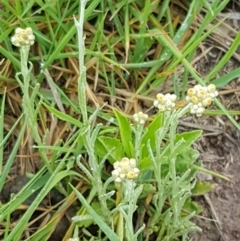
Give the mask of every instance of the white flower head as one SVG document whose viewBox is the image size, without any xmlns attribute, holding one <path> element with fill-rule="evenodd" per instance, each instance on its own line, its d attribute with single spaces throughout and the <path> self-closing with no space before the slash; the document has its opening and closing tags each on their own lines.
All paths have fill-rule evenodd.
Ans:
<svg viewBox="0 0 240 241">
<path fill-rule="evenodd" d="M 118 161 L 113 164 L 114 169 L 112 172 L 112 177 L 114 178 L 115 182 L 119 182 L 119 183 L 126 179 L 133 179 L 137 177 L 139 175 L 140 171 L 136 166 L 136 160 L 133 158 L 129 158 L 125 157 L 120 161 Z"/>
<path fill-rule="evenodd" d="M 31 28 L 29 27 L 25 28 L 27 29 L 17 28 L 16 27 L 15 33 L 12 37 L 11 40 L 12 44 L 18 47 L 20 47 L 28 45 L 32 45 L 34 44 L 35 36 L 34 36 Z"/>
<path fill-rule="evenodd" d="M 177 98 L 178 97 L 174 94 L 167 93 L 166 95 L 161 94 L 163 93 L 159 93 L 156 95 L 156 99 L 153 104 L 153 105 L 158 108 L 160 112 L 169 111 L 173 110 L 175 107 L 175 102 Z"/>
<path fill-rule="evenodd" d="M 218 94 L 218 93 L 216 90 L 216 86 L 212 84 L 211 84 L 207 86 L 207 87 L 199 85 L 196 85 L 192 88 L 188 89 L 186 99 L 186 101 L 190 103 L 190 113 L 192 114 L 196 114 L 196 116 L 200 117 L 205 110 L 205 106 L 206 107 L 210 106 L 213 100 Z"/>
<path fill-rule="evenodd" d="M 139 124 L 142 125 L 144 125 L 147 119 L 148 119 L 148 115 L 143 113 L 142 111 L 139 112 L 134 114 L 133 117 L 134 121 Z"/>
</svg>

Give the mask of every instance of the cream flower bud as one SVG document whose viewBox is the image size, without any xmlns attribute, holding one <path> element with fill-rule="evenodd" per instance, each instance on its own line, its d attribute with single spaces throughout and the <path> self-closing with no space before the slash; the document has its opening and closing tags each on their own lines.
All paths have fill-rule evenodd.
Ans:
<svg viewBox="0 0 240 241">
<path fill-rule="evenodd" d="M 120 177 L 118 177 L 115 179 L 115 183 L 116 182 L 120 183 L 122 180 Z"/>
<path fill-rule="evenodd" d="M 118 161 L 116 161 L 113 165 L 115 169 L 119 167 L 120 167 L 120 162 Z"/>
<path fill-rule="evenodd" d="M 167 110 L 169 111 L 173 110 L 175 106 L 175 102 L 177 98 L 178 97 L 174 94 L 167 93 L 166 95 L 161 94 L 163 93 L 158 93 L 156 97 L 158 99 L 153 102 L 153 105 L 158 108 L 160 112 L 163 112 Z"/>
<path fill-rule="evenodd" d="M 135 178 L 135 173 L 132 171 L 130 171 L 128 172 L 126 177 L 129 179 L 131 179 Z"/>
<path fill-rule="evenodd" d="M 22 31 L 22 29 L 18 27 L 17 29 L 16 27 L 15 34 L 20 34 Z"/>
<path fill-rule="evenodd" d="M 160 112 L 162 112 L 166 111 L 166 107 L 162 105 L 158 104 L 160 105 L 157 106 Z"/>
<path fill-rule="evenodd" d="M 113 170 L 112 173 L 111 173 L 114 178 L 117 178 L 120 174 L 118 170 Z"/>
<path fill-rule="evenodd" d="M 193 104 L 197 104 L 199 101 L 199 100 L 196 96 L 192 96 L 190 99 L 190 100 Z"/>
<path fill-rule="evenodd" d="M 191 89 L 188 89 L 187 93 L 188 97 L 191 96 L 195 95 L 196 94 L 196 90 L 193 88 L 189 88 Z"/>
<path fill-rule="evenodd" d="M 158 100 L 154 100 L 153 104 L 156 108 L 157 106 L 158 108 L 159 102 Z"/>
<path fill-rule="evenodd" d="M 207 92 L 206 91 L 202 89 L 203 90 L 198 90 L 196 94 L 197 97 L 201 99 L 205 98 L 207 96 Z"/>
<path fill-rule="evenodd" d="M 198 84 L 199 85 L 195 85 L 194 88 L 196 91 L 202 89 L 202 86 Z"/>
<path fill-rule="evenodd" d="M 200 114 L 204 112 L 205 108 L 203 107 L 199 107 L 196 111 L 197 114 Z"/>
<path fill-rule="evenodd" d="M 198 104 L 194 105 L 192 105 L 191 109 L 196 110 L 199 108 Z"/>
<path fill-rule="evenodd" d="M 191 115 L 192 114 L 196 114 L 196 110 L 192 108 L 190 110 Z"/>
<path fill-rule="evenodd" d="M 211 84 L 207 86 L 208 93 L 209 92 L 211 92 L 212 93 L 216 91 L 216 86 L 213 84 Z"/>
<path fill-rule="evenodd" d="M 172 106 L 172 102 L 171 99 L 167 99 L 169 100 L 166 100 L 165 105 L 167 107 L 171 107 Z"/>
<path fill-rule="evenodd" d="M 163 103 L 165 99 L 165 96 L 163 94 L 159 93 L 158 93 L 156 97 L 158 102 Z"/>
<path fill-rule="evenodd" d="M 205 107 L 210 106 L 212 102 L 212 98 L 208 97 L 206 98 L 202 101 L 202 105 Z"/>
<path fill-rule="evenodd" d="M 177 100 L 177 96 L 175 94 L 171 94 L 170 97 L 171 101 L 174 102 Z"/>
<path fill-rule="evenodd" d="M 135 168 L 136 166 L 136 160 L 133 158 L 132 157 L 129 161 L 129 164 L 131 168 Z"/>
<path fill-rule="evenodd" d="M 134 169 L 133 167 L 133 170 L 136 176 L 140 173 L 140 170 L 139 169 L 135 167 Z"/>
<path fill-rule="evenodd" d="M 126 175 L 125 173 L 122 173 L 118 176 L 122 179 L 124 179 Z"/>
<path fill-rule="evenodd" d="M 217 95 L 218 97 L 218 92 L 216 90 L 215 92 L 209 93 L 208 96 L 212 98 L 212 99 L 216 97 Z"/>
</svg>

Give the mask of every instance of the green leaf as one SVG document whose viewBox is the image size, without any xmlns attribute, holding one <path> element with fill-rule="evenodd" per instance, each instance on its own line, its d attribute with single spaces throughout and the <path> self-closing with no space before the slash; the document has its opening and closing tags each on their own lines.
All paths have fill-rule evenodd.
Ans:
<svg viewBox="0 0 240 241">
<path fill-rule="evenodd" d="M 150 144 L 153 151 L 155 150 L 155 134 L 158 129 L 162 127 L 163 121 L 163 115 L 161 112 L 158 116 L 157 114 L 154 119 L 148 127 L 146 131 L 143 136 L 141 144 L 142 148 L 141 149 L 141 158 L 149 157 L 148 150 L 147 146 L 148 140 L 150 140 Z"/>
<path fill-rule="evenodd" d="M 195 164 L 194 164 L 199 156 L 199 152 L 191 148 L 187 148 L 177 155 L 176 160 L 176 164 L 175 162 L 176 167 L 176 171 L 178 174 L 179 175 L 187 171 L 187 169 L 191 169 L 191 174 L 189 175 L 189 179 L 190 178 L 195 175 L 196 171 L 197 173 L 196 166 Z M 169 171 L 169 155 L 168 157 L 167 155 L 163 157 L 161 161 L 162 162 L 161 171 L 163 177 L 165 177 Z"/>
<path fill-rule="evenodd" d="M 108 158 L 108 159 L 112 165 L 115 161 L 120 160 L 123 158 L 124 154 L 122 146 L 122 144 L 119 139 L 113 139 L 115 138 L 101 136 L 101 137 L 98 138 L 95 143 L 95 151 L 97 155 L 101 158 L 103 158 L 111 149 L 112 151 Z"/>
<path fill-rule="evenodd" d="M 53 114 L 60 119 L 80 128 L 84 127 L 83 126 L 83 124 L 81 122 L 67 114 L 63 113 L 52 107 L 44 103 L 42 104 Z"/>
<path fill-rule="evenodd" d="M 87 228 L 94 223 L 93 217 L 87 213 L 87 214 L 82 215 L 78 215 L 73 218 L 73 221 L 77 224 L 79 228 L 83 228 L 81 227 Z M 103 215 L 100 203 L 96 201 L 97 202 L 92 202 L 91 205 L 92 209 L 100 216 L 102 216 Z"/>
<path fill-rule="evenodd" d="M 202 207 L 195 202 L 193 201 L 189 198 L 188 198 L 185 203 L 183 207 L 183 210 L 187 212 L 188 213 L 196 212 L 194 213 L 198 214 L 201 213 L 203 211 Z"/>
<path fill-rule="evenodd" d="M 202 130 L 193 130 L 195 131 L 180 133 L 182 134 L 177 134 L 175 139 L 175 143 L 176 143 L 181 140 L 183 139 L 184 140 L 184 144 L 183 142 L 176 151 L 180 153 L 186 148 L 190 147 L 202 134 Z"/>
<path fill-rule="evenodd" d="M 192 194 L 195 195 L 202 195 L 208 192 L 214 188 L 214 185 L 208 182 L 205 182 L 198 180 L 195 185 L 195 186 L 192 190 Z"/>
<path fill-rule="evenodd" d="M 156 187 L 149 183 L 144 183 L 143 186 L 143 190 L 140 196 L 140 200 L 141 198 L 145 198 L 150 194 L 152 194 L 156 192 Z"/>
<path fill-rule="evenodd" d="M 120 130 L 120 134 L 122 145 L 126 154 L 128 157 L 132 157 L 133 156 L 132 143 L 132 133 L 130 123 L 126 117 L 123 114 L 116 110 L 114 110 L 115 115 L 117 119 L 119 128 Z"/>
<path fill-rule="evenodd" d="M 88 227 L 92 224 L 93 224 L 93 219 L 90 215 L 86 214 L 87 215 L 76 216 L 72 218 L 73 222 L 77 223 L 78 227 L 83 227 L 87 228 Z"/>
<path fill-rule="evenodd" d="M 174 153 L 176 156 L 181 153 L 187 148 L 191 147 L 191 146 L 202 134 L 202 130 L 195 130 L 195 131 L 180 133 L 182 134 L 176 134 L 176 136 L 174 142 L 176 145 L 179 141 L 183 140 L 184 141 L 180 144 L 179 144 L 178 148 L 175 149 L 175 153 Z M 170 149 L 168 150 L 167 150 L 164 156 L 167 157 L 169 157 L 171 153 Z M 165 148 L 169 145 L 169 140 L 165 145 L 164 149 Z"/>
<path fill-rule="evenodd" d="M 96 202 L 93 202 L 92 201 L 91 206 L 98 215 L 101 216 L 103 215 L 103 210 L 102 212 L 101 206 L 99 202 L 95 201 Z"/>
<path fill-rule="evenodd" d="M 179 173 L 181 173 L 185 171 L 190 168 L 199 156 L 199 152 L 190 148 L 188 148 L 184 150 L 184 151 L 177 155 L 176 164 L 176 171 Z"/>
<path fill-rule="evenodd" d="M 233 80 L 233 79 L 238 78 L 240 77 L 240 68 L 238 68 L 222 76 L 211 82 L 213 84 L 217 87 L 221 87 L 226 85 Z"/>
<path fill-rule="evenodd" d="M 142 170 L 151 169 L 153 166 L 151 159 L 148 157 L 144 157 L 144 158 L 140 160 L 139 166 L 138 166 L 140 170 Z"/>
</svg>

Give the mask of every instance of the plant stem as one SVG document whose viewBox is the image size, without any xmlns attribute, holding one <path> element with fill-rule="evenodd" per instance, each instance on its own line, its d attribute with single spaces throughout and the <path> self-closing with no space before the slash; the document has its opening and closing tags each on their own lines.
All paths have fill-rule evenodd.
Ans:
<svg viewBox="0 0 240 241">
<path fill-rule="evenodd" d="M 85 38 L 83 34 L 83 33 L 84 13 L 86 4 L 89 0 L 80 0 L 79 18 L 78 22 L 75 17 L 74 20 L 77 30 L 78 41 L 79 57 L 79 69 L 78 88 L 78 96 L 79 104 L 81 111 L 83 119 L 83 123 L 86 124 L 88 123 L 87 109 L 86 98 L 86 68 L 84 64 L 85 48 Z"/>
<path fill-rule="evenodd" d="M 87 107 L 86 94 L 86 88 L 87 84 L 86 79 L 86 68 L 84 64 L 85 50 L 85 39 L 83 31 L 84 15 L 86 4 L 89 0 L 79 0 L 80 5 L 79 14 L 79 20 L 74 18 L 75 25 L 77 29 L 78 42 L 79 58 L 79 67 L 78 90 L 78 99 L 81 112 L 82 116 L 82 119 L 84 126 L 82 137 L 83 142 L 88 154 L 89 158 L 89 164 L 92 171 L 94 177 L 93 184 L 96 188 L 98 193 L 99 200 L 103 211 L 103 215 L 104 215 L 107 222 L 110 222 L 110 214 L 109 210 L 107 206 L 106 198 L 104 196 L 104 191 L 103 184 L 101 178 L 101 171 L 99 167 L 98 161 L 95 155 L 94 148 L 95 141 L 94 137 L 94 129 L 92 132 L 91 123 L 91 119 L 88 119 Z M 96 127 L 95 134 L 99 131 L 99 127 Z"/>
<path fill-rule="evenodd" d="M 28 56 L 30 47 L 31 46 L 27 45 L 26 46 L 22 46 L 20 49 L 21 63 L 21 73 L 23 77 L 23 83 L 22 87 L 23 95 L 23 103 L 22 103 L 25 115 L 25 121 L 28 121 L 34 139 L 37 143 L 39 146 L 41 142 L 41 139 L 38 132 L 38 127 L 35 123 L 34 115 L 34 100 L 33 100 L 35 96 L 30 96 L 29 92 L 30 82 L 30 76 L 31 70 L 29 70 L 27 65 L 28 63 Z"/>
<path fill-rule="evenodd" d="M 19 78 L 19 73 L 16 77 L 17 80 L 23 92 L 22 106 L 24 115 L 24 119 L 23 117 L 24 122 L 28 122 L 29 127 L 30 127 L 33 138 L 37 145 L 41 145 L 42 141 L 38 131 L 38 127 L 36 119 L 36 116 L 38 108 L 35 110 L 34 106 L 35 98 L 37 94 L 39 89 L 39 85 L 37 83 L 35 86 L 33 90 L 32 94 L 30 94 L 30 78 L 32 66 L 30 62 L 30 70 L 28 67 L 28 58 L 30 47 L 29 45 L 25 45 L 20 48 L 21 66 L 21 73 L 23 80 L 23 84 L 22 82 Z M 39 150 L 39 154 L 40 154 L 42 160 L 47 167 L 50 172 L 51 172 L 51 168 L 49 164 L 48 163 L 48 159 L 44 151 L 43 150 Z"/>
<path fill-rule="evenodd" d="M 139 163 L 140 153 L 141 141 L 143 129 L 144 128 L 143 125 L 139 124 L 138 125 L 135 132 L 135 158 L 137 162 L 137 166 Z"/>
</svg>

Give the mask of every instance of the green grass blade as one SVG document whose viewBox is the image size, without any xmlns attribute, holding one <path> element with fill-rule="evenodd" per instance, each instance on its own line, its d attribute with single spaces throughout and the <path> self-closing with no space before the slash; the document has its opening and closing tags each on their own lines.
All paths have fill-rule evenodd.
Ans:
<svg viewBox="0 0 240 241">
<path fill-rule="evenodd" d="M 2 97 L 1 104 L 0 121 L 0 176 L 1 176 L 3 168 L 3 153 L 4 147 L 3 149 L 4 141 L 3 137 L 4 129 L 4 116 L 5 104 L 6 90 L 4 90 L 4 93 Z"/>
<path fill-rule="evenodd" d="M 222 87 L 226 85 L 232 81 L 233 79 L 238 78 L 240 77 L 240 68 L 236 68 L 238 69 L 233 70 L 230 72 L 218 78 L 211 82 L 213 84 L 217 87 Z"/>
<path fill-rule="evenodd" d="M 72 124 L 77 127 L 82 128 L 82 123 L 69 115 L 61 112 L 62 111 L 59 111 L 52 107 L 47 105 L 48 104 L 43 103 L 44 106 L 52 113 L 60 119 L 66 121 L 68 123 Z"/>
<path fill-rule="evenodd" d="M 15 68 L 20 69 L 20 64 L 19 60 L 14 57 L 13 54 L 6 49 L 4 48 L 0 45 L 0 52 L 6 59 L 10 60 L 15 67 Z"/>
<path fill-rule="evenodd" d="M 7 134 L 4 138 L 2 137 L 0 137 L 1 138 L 0 141 L 0 150 L 2 150 L 2 148 L 5 144 L 9 138 L 13 133 L 13 132 L 18 125 L 20 121 L 21 120 L 23 115 L 22 114 L 14 124 L 10 130 L 9 130 Z M 3 124 L 0 123 L 0 126 L 3 127 Z M 3 161 L 2 153 L 0 155 L 1 155 L 0 157 L 1 159 L 1 156 Z M 3 130 L 2 133 L 3 135 Z M 0 118 L 1 120 L 1 116 Z M 1 164 L 2 166 L 2 163 Z"/>
<path fill-rule="evenodd" d="M 207 76 L 204 80 L 205 83 L 209 82 L 223 67 L 229 60 L 236 51 L 239 46 L 240 38 L 240 33 L 238 33 L 231 46 L 228 50 L 227 52 L 221 59 L 218 63 Z"/>
<path fill-rule="evenodd" d="M 94 210 L 88 203 L 81 193 L 70 184 L 70 185 L 74 191 L 76 195 L 81 202 L 84 206 L 88 212 L 94 220 L 96 223 L 109 239 L 111 241 L 120 241 L 120 240 L 113 230 L 107 225 L 104 221 Z"/>
<path fill-rule="evenodd" d="M 15 159 L 16 154 L 19 148 L 21 142 L 24 135 L 27 124 L 27 120 L 22 126 L 21 130 L 13 148 L 9 157 L 6 163 L 3 171 L 1 176 L 0 177 L 0 189 L 1 191 L 4 184 L 6 178 L 13 163 Z"/>
</svg>

